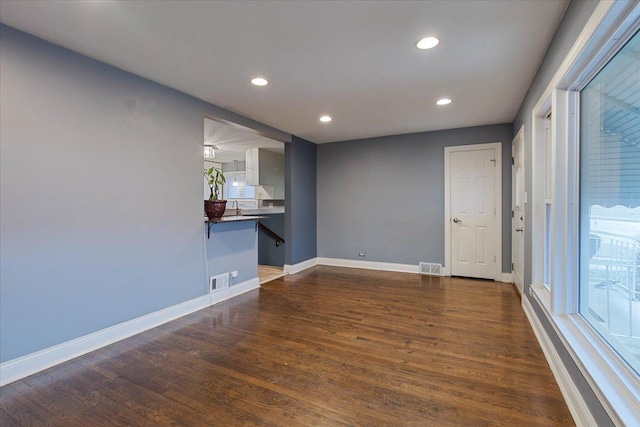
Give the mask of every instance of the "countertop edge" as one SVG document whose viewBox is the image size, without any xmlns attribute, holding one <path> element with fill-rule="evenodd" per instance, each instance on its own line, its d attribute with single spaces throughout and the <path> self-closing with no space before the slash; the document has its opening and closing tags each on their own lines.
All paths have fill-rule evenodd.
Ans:
<svg viewBox="0 0 640 427">
<path fill-rule="evenodd" d="M 210 224 L 223 223 L 232 222 L 247 221 L 263 219 L 268 218 L 264 216 L 230 216 L 224 217 L 224 216 L 220 218 L 212 220 L 204 219 L 204 223 Z"/>
</svg>

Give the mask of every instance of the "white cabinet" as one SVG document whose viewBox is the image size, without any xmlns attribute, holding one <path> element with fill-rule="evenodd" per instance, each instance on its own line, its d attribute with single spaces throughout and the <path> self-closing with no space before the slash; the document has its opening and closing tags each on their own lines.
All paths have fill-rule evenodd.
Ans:
<svg viewBox="0 0 640 427">
<path fill-rule="evenodd" d="M 245 154 L 246 168 L 246 181 L 247 185 L 260 185 L 259 178 L 259 148 L 254 148 L 246 150 Z"/>
</svg>

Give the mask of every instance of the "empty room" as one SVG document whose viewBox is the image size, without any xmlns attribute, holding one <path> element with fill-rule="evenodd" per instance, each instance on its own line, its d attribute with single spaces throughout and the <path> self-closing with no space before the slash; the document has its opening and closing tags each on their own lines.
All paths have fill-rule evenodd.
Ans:
<svg viewBox="0 0 640 427">
<path fill-rule="evenodd" d="M 640 2 L 624 0 L 226 1 L 169 0 L 0 0 L 0 425 L 5 426 L 631 426 L 640 426 Z"/>
</svg>

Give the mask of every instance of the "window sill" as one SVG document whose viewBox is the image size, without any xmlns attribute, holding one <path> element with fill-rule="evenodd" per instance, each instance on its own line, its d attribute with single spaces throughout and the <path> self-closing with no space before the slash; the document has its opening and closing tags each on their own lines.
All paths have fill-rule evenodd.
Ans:
<svg viewBox="0 0 640 427">
<path fill-rule="evenodd" d="M 545 308 L 547 313 L 551 313 L 551 295 L 549 290 L 546 286 L 542 285 L 531 285 L 532 291 L 540 305 Z"/>
<path fill-rule="evenodd" d="M 532 286 L 534 298 L 543 309 L 546 316 L 565 347 L 607 412 L 610 417 L 616 425 L 638 425 L 640 411 L 640 379 L 635 374 L 590 326 L 579 314 L 565 315 L 551 315 L 550 292 L 545 286 Z"/>
</svg>

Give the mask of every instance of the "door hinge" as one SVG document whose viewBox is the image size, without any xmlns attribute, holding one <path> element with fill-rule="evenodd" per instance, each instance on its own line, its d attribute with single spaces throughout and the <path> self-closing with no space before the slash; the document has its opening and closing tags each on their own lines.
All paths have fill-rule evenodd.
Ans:
<svg viewBox="0 0 640 427">
<path fill-rule="evenodd" d="M 511 213 L 511 217 L 514 218 L 514 210 L 512 210 Z"/>
<path fill-rule="evenodd" d="M 514 271 L 514 264 L 512 261 L 511 266 L 511 271 Z"/>
<path fill-rule="evenodd" d="M 513 157 L 511 157 L 511 164 L 514 165 L 515 163 L 515 158 Z"/>
</svg>

